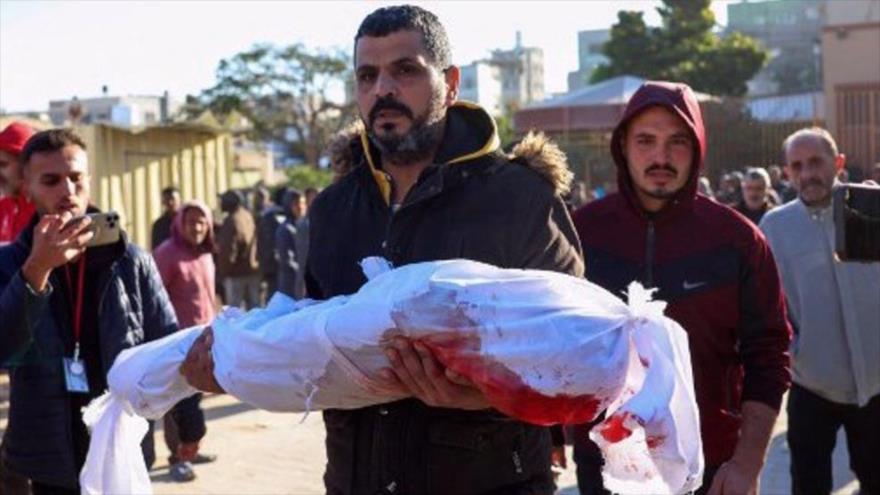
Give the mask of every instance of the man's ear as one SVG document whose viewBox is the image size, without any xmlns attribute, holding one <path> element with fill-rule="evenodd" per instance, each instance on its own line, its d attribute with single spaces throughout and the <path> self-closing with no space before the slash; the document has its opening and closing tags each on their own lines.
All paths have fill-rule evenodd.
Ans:
<svg viewBox="0 0 880 495">
<path fill-rule="evenodd" d="M 839 171 L 843 169 L 845 167 L 846 159 L 846 155 L 842 153 L 839 153 L 835 158 L 835 171 Z"/>
<path fill-rule="evenodd" d="M 452 65 L 445 69 L 444 74 L 447 89 L 445 102 L 447 106 L 451 105 L 458 99 L 460 83 L 460 70 L 456 65 Z"/>
</svg>

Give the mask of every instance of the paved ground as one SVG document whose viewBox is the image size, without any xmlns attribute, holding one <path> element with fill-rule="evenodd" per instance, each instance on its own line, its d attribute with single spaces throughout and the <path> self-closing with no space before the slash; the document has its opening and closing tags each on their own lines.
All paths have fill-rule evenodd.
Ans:
<svg viewBox="0 0 880 495">
<path fill-rule="evenodd" d="M 197 467 L 198 480 L 181 485 L 170 480 L 165 460 L 168 455 L 159 430 L 156 434 L 157 456 L 159 460 L 151 473 L 155 494 L 255 494 L 263 495 L 276 494 L 307 495 L 323 493 L 322 474 L 326 458 L 323 440 L 323 427 L 320 414 L 277 414 L 253 409 L 227 396 L 207 396 L 203 402 L 208 419 L 209 432 L 203 443 L 203 451 L 219 454 L 218 462 Z M 784 414 L 778 422 L 762 481 L 762 494 L 781 495 L 789 493 L 788 454 L 784 434 L 787 421 Z M 857 483 L 848 469 L 845 442 L 841 433 L 834 456 L 835 495 L 847 495 L 857 493 Z M 560 495 L 577 495 L 573 468 L 569 468 L 559 477 Z M 5 426 L 8 404 L 6 400 L 6 377 L 0 374 L 0 433 Z"/>
</svg>

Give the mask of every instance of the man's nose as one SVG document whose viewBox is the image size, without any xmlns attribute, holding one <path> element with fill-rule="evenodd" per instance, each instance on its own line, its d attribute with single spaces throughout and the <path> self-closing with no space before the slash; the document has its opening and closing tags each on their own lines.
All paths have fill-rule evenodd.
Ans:
<svg viewBox="0 0 880 495">
<path fill-rule="evenodd" d="M 397 96 L 397 84 L 393 77 L 389 74 L 382 72 L 377 76 L 375 88 L 376 97 L 384 97 L 389 95 L 393 96 Z"/>
<path fill-rule="evenodd" d="M 651 158 L 652 162 L 661 165 L 665 165 L 670 163 L 671 151 L 669 145 L 663 145 L 659 146 L 655 146 L 653 150 Z"/>
<path fill-rule="evenodd" d="M 75 195 L 76 193 L 77 187 L 77 183 L 69 178 L 68 178 L 64 181 L 65 187 L 69 195 Z"/>
</svg>

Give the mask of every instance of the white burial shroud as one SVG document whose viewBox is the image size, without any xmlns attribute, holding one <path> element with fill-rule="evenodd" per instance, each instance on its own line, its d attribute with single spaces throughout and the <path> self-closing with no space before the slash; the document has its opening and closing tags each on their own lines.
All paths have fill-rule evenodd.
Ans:
<svg viewBox="0 0 880 495">
<path fill-rule="evenodd" d="M 400 399 L 400 395 L 382 387 L 377 371 L 390 365 L 382 350 L 394 335 L 423 341 L 444 365 L 471 379 L 500 412 L 534 424 L 569 424 L 589 421 L 607 409 L 606 419 L 590 432 L 606 459 L 603 474 L 606 488 L 616 493 L 684 493 L 700 487 L 703 459 L 687 335 L 678 324 L 662 315 L 666 303 L 651 300 L 651 292 L 634 283 L 629 286 L 628 304 L 584 279 L 547 271 L 506 269 L 467 260 L 424 262 L 393 269 L 381 258 L 367 258 L 361 263 L 368 281 L 356 294 L 322 301 L 295 301 L 277 293 L 266 307 L 249 311 L 227 310 L 213 322 L 215 377 L 228 394 L 259 408 L 282 412 L 299 412 L 329 408 L 353 409 Z M 179 373 L 179 366 L 203 327 L 197 327 L 121 352 L 109 373 L 109 393 L 93 402 L 83 415 L 93 434 L 88 457 L 80 478 L 83 493 L 150 493 L 151 488 L 139 445 L 147 427 L 143 418 L 158 419 L 180 400 L 196 392 Z"/>
</svg>

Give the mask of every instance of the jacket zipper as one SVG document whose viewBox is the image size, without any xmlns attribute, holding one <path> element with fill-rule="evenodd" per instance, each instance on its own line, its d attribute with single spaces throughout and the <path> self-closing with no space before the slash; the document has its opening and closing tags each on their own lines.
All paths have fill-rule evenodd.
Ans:
<svg viewBox="0 0 880 495">
<path fill-rule="evenodd" d="M 392 266 L 395 265 L 395 260 L 390 252 L 389 239 L 393 218 L 395 213 L 393 204 L 393 200 L 395 191 L 395 183 L 389 174 L 385 173 L 386 178 L 390 185 L 391 189 L 387 206 L 387 218 L 383 240 L 381 245 L 383 256 L 384 258 L 392 263 Z"/>
<path fill-rule="evenodd" d="M 653 271 L 654 263 L 655 241 L 655 226 L 653 220 L 648 220 L 647 228 L 646 245 L 644 283 L 647 289 L 654 285 L 653 279 L 654 277 Z"/>
</svg>

